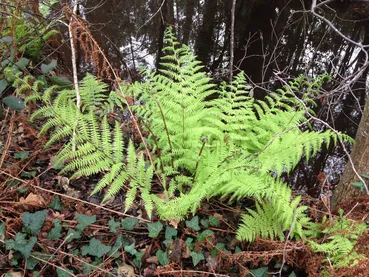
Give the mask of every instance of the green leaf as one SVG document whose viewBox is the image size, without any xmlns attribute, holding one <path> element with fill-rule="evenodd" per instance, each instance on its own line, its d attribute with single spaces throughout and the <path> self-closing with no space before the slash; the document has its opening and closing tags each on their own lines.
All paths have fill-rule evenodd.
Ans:
<svg viewBox="0 0 369 277">
<path fill-rule="evenodd" d="M 15 96 L 9 96 L 4 98 L 3 97 L 2 102 L 5 104 L 11 109 L 14 110 L 19 111 L 25 108 L 24 102 L 22 100 Z"/>
<path fill-rule="evenodd" d="M 50 79 L 51 83 L 55 85 L 57 85 L 64 88 L 67 87 L 72 87 L 73 83 L 67 77 L 63 76 L 51 76 Z"/>
<path fill-rule="evenodd" d="M 289 275 L 289 277 L 297 277 L 297 276 L 294 271 L 290 273 L 292 274 Z"/>
<path fill-rule="evenodd" d="M 96 222 L 96 215 L 88 216 L 90 215 L 80 214 L 76 214 L 75 218 L 78 222 L 77 227 L 76 225 L 77 230 L 82 231 L 90 225 Z"/>
<path fill-rule="evenodd" d="M 121 226 L 126 230 L 130 231 L 134 230 L 134 226 L 137 224 L 138 220 L 137 218 L 132 218 L 128 217 L 124 219 L 121 222 Z"/>
<path fill-rule="evenodd" d="M 48 64 L 42 64 L 41 67 L 41 71 L 45 74 L 50 72 L 50 71 L 54 70 L 54 69 L 57 65 L 57 61 L 55 59 L 51 59 L 53 60 Z"/>
<path fill-rule="evenodd" d="M 30 152 L 28 151 L 22 151 L 15 153 L 14 156 L 15 159 L 27 159 L 29 156 Z"/>
<path fill-rule="evenodd" d="M 161 250 L 161 249 L 156 252 L 156 256 L 158 259 L 159 263 L 163 266 L 169 264 L 169 259 L 166 251 Z"/>
<path fill-rule="evenodd" d="M 25 70 L 27 65 L 28 65 L 29 61 L 29 59 L 22 57 L 19 61 L 15 63 L 16 66 L 23 71 Z"/>
<path fill-rule="evenodd" d="M 81 231 L 77 231 L 73 229 L 69 229 L 67 233 L 68 240 L 67 238 L 66 242 L 69 243 L 72 241 L 72 240 L 81 238 Z"/>
<path fill-rule="evenodd" d="M 4 36 L 6 37 L 2 37 L 0 40 L 0 43 L 9 43 L 13 41 L 11 40 L 13 40 L 11 36 Z"/>
<path fill-rule="evenodd" d="M 133 243 L 124 247 L 124 251 L 128 252 L 129 254 L 134 255 L 138 252 L 137 251 L 135 248 L 135 243 Z"/>
<path fill-rule="evenodd" d="M 360 189 L 360 191 L 364 191 L 365 189 L 365 187 L 363 183 L 361 182 L 352 182 L 352 186 L 356 187 Z"/>
<path fill-rule="evenodd" d="M 198 242 L 201 242 L 206 241 L 207 237 L 213 235 L 214 233 L 214 232 L 208 229 L 204 230 L 201 234 L 200 232 L 196 237 Z"/>
<path fill-rule="evenodd" d="M 74 275 L 73 272 L 73 271 L 66 269 L 62 268 L 58 268 L 56 269 L 57 277 L 70 277 Z"/>
<path fill-rule="evenodd" d="M 159 234 L 163 228 L 163 224 L 162 223 L 158 221 L 159 222 L 152 223 L 148 223 L 147 225 L 149 233 L 149 237 L 152 238 L 156 238 Z"/>
<path fill-rule="evenodd" d="M 211 256 L 216 257 L 221 250 L 224 251 L 225 249 L 225 244 L 223 243 L 217 243 L 214 249 L 210 252 Z"/>
<path fill-rule="evenodd" d="M 57 211 L 62 211 L 63 207 L 60 197 L 57 194 L 53 199 L 48 205 L 48 207 Z"/>
<path fill-rule="evenodd" d="M 4 235 L 5 235 L 5 228 L 6 226 L 5 222 L 1 222 L 3 223 L 0 223 L 0 240 L 2 240 Z"/>
<path fill-rule="evenodd" d="M 201 219 L 200 221 L 201 225 L 205 227 L 206 228 L 210 227 L 209 226 L 209 219 Z"/>
<path fill-rule="evenodd" d="M 137 251 L 135 255 L 134 262 L 137 267 L 141 267 L 141 263 L 142 257 L 143 257 L 145 253 L 143 252 L 141 252 Z"/>
<path fill-rule="evenodd" d="M 234 253 L 236 254 L 242 252 L 241 248 L 238 246 L 236 246 Z"/>
<path fill-rule="evenodd" d="M 39 262 L 37 259 L 31 257 L 27 259 L 26 260 L 26 269 L 29 270 L 33 270 Z"/>
<path fill-rule="evenodd" d="M 193 265 L 196 266 L 200 261 L 205 259 L 204 255 L 201 253 L 197 253 L 199 252 L 192 251 L 190 254 L 190 255 L 192 258 Z"/>
<path fill-rule="evenodd" d="M 83 246 L 82 249 L 82 255 L 84 256 L 89 255 L 94 256 L 100 258 L 111 250 L 111 246 L 107 246 L 103 244 L 98 240 L 96 238 L 92 238 L 90 241 L 88 246 Z"/>
<path fill-rule="evenodd" d="M 186 241 L 185 241 L 187 246 L 188 246 L 190 250 L 193 250 L 194 248 L 193 238 L 188 237 L 187 239 L 186 237 Z"/>
<path fill-rule="evenodd" d="M 210 217 L 209 218 L 209 224 L 212 226 L 217 226 L 219 223 L 220 217 L 212 216 Z"/>
<path fill-rule="evenodd" d="M 112 248 L 108 254 L 109 257 L 118 258 L 120 255 L 119 249 L 124 249 L 124 247 L 130 245 L 130 242 L 124 239 L 122 234 L 119 234 Z"/>
<path fill-rule="evenodd" d="M 364 178 L 369 179 L 369 174 L 360 174 L 360 176 Z"/>
<path fill-rule="evenodd" d="M 198 216 L 193 217 L 191 220 L 188 221 L 185 221 L 186 225 L 186 227 L 191 228 L 196 231 L 198 231 L 202 228 L 199 227 L 199 220 Z"/>
<path fill-rule="evenodd" d="M 41 276 L 39 271 L 33 271 L 32 273 L 32 277 L 43 277 L 43 276 L 42 274 Z"/>
<path fill-rule="evenodd" d="M 31 237 L 27 242 L 26 238 L 26 234 L 25 233 L 21 233 L 17 232 L 14 239 L 5 240 L 6 247 L 7 251 L 12 249 L 20 252 L 25 258 L 29 258 L 31 252 L 33 248 L 37 241 L 37 237 Z"/>
<path fill-rule="evenodd" d="M 48 239 L 52 239 L 51 240 L 60 238 L 62 236 L 61 231 L 62 231 L 62 227 L 59 219 L 54 219 L 53 222 L 54 226 L 50 231 L 48 234 Z"/>
<path fill-rule="evenodd" d="M 249 277 L 268 277 L 268 267 L 261 267 L 263 268 L 253 269 L 249 271 L 253 274 L 252 275 L 250 274 L 246 275 Z"/>
<path fill-rule="evenodd" d="M 120 222 L 116 222 L 114 219 L 115 218 L 111 218 L 108 223 L 109 224 L 109 228 L 110 232 L 114 232 L 112 233 L 116 232 L 118 227 L 120 226 Z"/>
<path fill-rule="evenodd" d="M 172 238 L 177 236 L 178 232 L 178 230 L 169 226 L 166 226 L 165 235 L 165 239 L 167 240 L 171 240 Z"/>
<path fill-rule="evenodd" d="M 1 79 L 0 82 L 0 97 L 1 95 L 8 85 L 8 81 L 7 83 L 6 79 Z"/>
<path fill-rule="evenodd" d="M 33 235 L 37 235 L 40 231 L 43 225 L 47 215 L 48 214 L 48 210 L 44 210 L 33 213 L 25 212 L 22 216 L 21 218 L 24 226 L 23 229 L 26 232 Z"/>
</svg>

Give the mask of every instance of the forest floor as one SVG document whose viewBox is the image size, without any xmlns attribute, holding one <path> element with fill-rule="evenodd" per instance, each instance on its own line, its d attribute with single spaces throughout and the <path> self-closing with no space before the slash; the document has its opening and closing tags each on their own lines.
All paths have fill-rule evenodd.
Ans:
<svg viewBox="0 0 369 277">
<path fill-rule="evenodd" d="M 235 235 L 241 212 L 254 203 L 231 201 L 227 199 L 213 199 L 204 203 L 196 215 L 183 222 L 160 222 L 154 214 L 152 221 L 148 219 L 141 202 L 138 200 L 128 214 L 124 213 L 124 192 L 102 206 L 100 196 L 90 196 L 91 190 L 97 182 L 98 178 L 82 178 L 72 181 L 66 176 L 58 176 L 58 169 L 53 167 L 53 158 L 60 148 L 56 144 L 52 148 L 44 149 L 47 136 L 37 137 L 40 122 L 30 123 L 28 112 L 5 111 L 0 127 L 0 276 L 196 276 L 321 276 L 319 272 L 323 264 L 323 255 L 315 253 L 301 241 L 288 241 L 284 242 L 257 239 L 253 244 L 241 243 L 235 239 Z M 363 202 L 357 201 L 356 205 L 348 202 L 346 208 L 355 207 L 350 216 L 356 219 L 366 218 L 369 213 L 369 207 Z M 303 202 L 320 216 L 325 204 L 316 199 L 306 196 Z M 335 276 L 346 276 L 347 271 L 334 271 Z M 358 265 L 357 272 L 366 271 Z"/>
</svg>

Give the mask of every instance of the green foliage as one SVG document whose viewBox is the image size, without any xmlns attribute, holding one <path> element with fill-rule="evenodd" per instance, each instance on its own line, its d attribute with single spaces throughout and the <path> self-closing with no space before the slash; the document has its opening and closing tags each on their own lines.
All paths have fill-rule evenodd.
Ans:
<svg viewBox="0 0 369 277">
<path fill-rule="evenodd" d="M 156 255 L 160 264 L 163 266 L 169 264 L 169 260 L 168 257 L 167 252 L 165 252 L 162 250 L 158 250 L 156 253 Z"/>
<path fill-rule="evenodd" d="M 96 238 L 92 238 L 90 241 L 88 246 L 83 246 L 82 249 L 82 254 L 83 256 L 88 255 L 95 256 L 99 258 L 100 258 L 110 251 L 111 250 L 111 246 L 107 246 L 103 244 L 98 240 Z"/>
<path fill-rule="evenodd" d="M 32 250 L 37 241 L 37 237 L 30 237 L 28 241 L 26 238 L 26 234 L 17 232 L 14 238 L 14 239 L 5 240 L 6 248 L 8 250 L 12 250 L 19 251 L 25 258 L 29 257 Z"/>
<path fill-rule="evenodd" d="M 163 225 L 162 223 L 158 221 L 159 222 L 149 223 L 148 222 L 147 226 L 149 233 L 149 237 L 154 238 L 156 238 L 162 230 L 163 229 Z"/>
<path fill-rule="evenodd" d="M 366 258 L 364 256 L 359 254 L 355 251 L 355 247 L 357 240 L 367 229 L 366 225 L 363 223 L 358 223 L 348 219 L 343 216 L 343 211 L 340 209 L 338 218 L 329 222 L 324 217 L 322 224 L 312 224 L 310 228 L 312 234 L 311 238 L 318 238 L 323 237 L 323 241 L 318 241 L 311 239 L 308 242 L 312 249 L 316 252 L 320 252 L 325 254 L 327 258 L 323 261 L 336 268 L 347 266 L 353 266 L 359 263 L 360 259 Z"/>
<path fill-rule="evenodd" d="M 194 216 L 191 220 L 187 221 L 187 220 L 185 221 L 186 225 L 186 227 L 191 228 L 196 231 L 199 231 L 200 229 L 199 224 L 199 220 L 198 216 Z"/>
<path fill-rule="evenodd" d="M 138 220 L 137 218 L 132 218 L 128 217 L 124 219 L 121 222 L 122 227 L 126 230 L 132 231 L 133 229 L 134 231 L 134 226 L 137 224 Z"/>
<path fill-rule="evenodd" d="M 76 214 L 75 218 L 78 222 L 77 226 L 76 227 L 78 231 L 82 231 L 90 225 L 96 222 L 96 215 L 91 216 L 83 214 Z"/>
<path fill-rule="evenodd" d="M 192 251 L 190 254 L 190 255 L 192 258 L 193 265 L 196 266 L 200 261 L 205 260 L 205 259 L 204 255 L 200 252 Z"/>
<path fill-rule="evenodd" d="M 256 100 L 250 96 L 244 74 L 240 72 L 230 84 L 223 83 L 218 89 L 206 74 L 188 47 L 179 44 L 169 30 L 165 37 L 165 55 L 157 72 L 144 71 L 144 82 L 137 82 L 129 86 L 123 86 L 123 92 L 105 92 L 107 86 L 89 74 L 80 83 L 81 109 L 77 110 L 75 102 L 75 90 L 65 89 L 55 94 L 56 86 L 48 88 L 41 94 L 36 86 L 34 95 L 27 99 L 41 102 L 42 106 L 31 118 L 47 118 L 39 134 L 52 133 L 46 147 L 58 141 L 67 141 L 56 157 L 56 165 L 65 165 L 60 173 L 73 172 L 72 178 L 99 174 L 103 176 L 92 192 L 97 193 L 108 187 L 104 200 L 117 194 L 121 189 L 125 188 L 125 211 L 131 208 L 139 193 L 150 218 L 155 209 L 162 220 L 182 220 L 190 213 L 195 213 L 203 200 L 217 195 L 240 199 L 245 197 L 254 198 L 256 209 L 248 209 L 243 217 L 236 236 L 241 240 L 252 241 L 258 237 L 284 240 L 288 231 L 291 238 L 306 238 L 306 230 L 311 226 L 304 206 L 300 206 L 300 197 L 293 198 L 289 187 L 281 181 L 281 174 L 287 174 L 304 158 L 308 159 L 319 152 L 324 144 L 336 143 L 337 135 L 331 131 L 316 132 L 309 129 L 309 123 L 306 117 L 306 110 L 316 104 L 311 99 L 328 76 L 322 75 L 311 81 L 302 75 L 262 100 Z M 139 154 L 132 141 L 125 137 L 119 123 L 108 120 L 107 114 L 117 107 L 124 108 L 125 100 L 119 94 L 134 96 L 135 104 L 132 108 L 144 130 L 149 135 L 145 140 L 149 151 Z M 149 237 L 156 237 L 164 226 L 159 222 L 148 224 Z M 199 229 L 198 216 L 185 223 L 195 230 Z M 162 185 L 156 195 L 151 190 L 155 171 L 155 183 Z M 212 233 L 201 233 L 198 239 L 203 241 Z M 344 141 L 352 141 L 347 136 L 339 134 Z M 152 156 L 153 164 L 148 162 L 147 155 Z M 212 219 L 211 225 L 217 225 Z"/>
<path fill-rule="evenodd" d="M 22 216 L 21 218 L 23 223 L 23 231 L 24 231 L 32 235 L 36 235 L 40 232 L 41 228 L 43 225 L 45 220 L 48 213 L 47 209 L 33 213 L 25 212 Z"/>
</svg>

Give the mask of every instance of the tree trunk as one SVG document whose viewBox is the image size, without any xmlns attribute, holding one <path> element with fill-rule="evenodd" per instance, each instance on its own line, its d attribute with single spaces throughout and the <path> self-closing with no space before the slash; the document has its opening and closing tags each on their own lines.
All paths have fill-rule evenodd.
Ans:
<svg viewBox="0 0 369 277">
<path fill-rule="evenodd" d="M 360 174 L 369 174 L 369 99 L 367 99 L 362 117 L 359 126 L 356 137 L 356 142 L 353 148 L 351 155 L 356 171 Z M 352 182 L 359 181 L 349 162 L 345 169 L 342 177 L 339 183 L 335 189 L 333 195 L 331 203 L 333 209 L 339 204 L 354 197 L 361 196 L 366 192 L 361 192 L 357 187 L 352 186 Z M 369 181 L 366 180 L 366 185 L 369 186 Z"/>
<path fill-rule="evenodd" d="M 367 95 L 363 112 L 356 135 L 351 157 L 354 167 L 359 174 L 369 174 L 369 98 Z M 359 181 L 357 176 L 354 171 L 349 161 L 344 171 L 342 178 L 334 190 L 331 205 L 334 208 L 341 203 L 352 198 L 364 195 L 365 192 L 360 191 L 358 188 L 353 186 L 351 183 Z M 355 85 L 353 91 L 363 92 L 355 95 L 359 98 L 359 103 L 361 97 L 365 97 L 364 91 L 366 90 L 366 81 L 369 69 L 368 66 Z M 365 44 L 369 43 L 369 26 L 366 26 L 364 39 L 363 43 Z M 358 62 L 361 66 L 366 62 L 363 54 L 361 51 Z M 366 185 L 369 186 L 369 180 L 365 179 Z"/>
</svg>

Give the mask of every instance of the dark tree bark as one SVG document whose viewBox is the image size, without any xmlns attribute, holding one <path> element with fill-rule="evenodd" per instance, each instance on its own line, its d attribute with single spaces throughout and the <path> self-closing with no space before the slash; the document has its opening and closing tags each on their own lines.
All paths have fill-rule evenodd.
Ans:
<svg viewBox="0 0 369 277">
<path fill-rule="evenodd" d="M 369 102 L 367 99 L 363 115 L 360 122 L 355 141 L 356 141 L 352 151 L 351 156 L 354 166 L 356 170 L 359 174 L 369 174 Z M 353 169 L 349 162 L 346 167 L 343 175 L 339 183 L 335 189 L 333 193 L 332 202 L 331 200 L 332 207 L 336 207 L 339 204 L 345 201 L 364 194 L 357 187 L 352 186 L 352 182 L 359 180 Z M 366 185 L 369 186 L 369 183 L 366 179 Z"/>
<path fill-rule="evenodd" d="M 186 17 L 185 22 L 183 26 L 183 36 L 182 43 L 187 45 L 189 40 L 190 35 L 193 21 L 193 19 L 195 4 L 194 0 L 187 0 L 186 3 L 185 15 Z"/>
<path fill-rule="evenodd" d="M 156 68 L 159 68 L 160 59 L 163 55 L 163 51 L 162 50 L 164 45 L 163 44 L 163 40 L 165 31 L 167 27 L 171 26 L 173 31 L 175 32 L 175 26 L 174 9 L 174 5 L 173 0 L 165 0 L 164 4 L 162 5 L 161 10 L 158 16 L 161 16 L 161 22 L 159 30 L 158 43 L 158 52 L 156 62 Z M 162 2 L 161 0 L 159 6 L 160 6 Z"/>
<path fill-rule="evenodd" d="M 369 100 L 366 96 L 366 101 L 355 139 L 355 144 L 352 151 L 351 156 L 354 168 L 355 168 L 358 174 L 369 174 Z M 332 207 L 335 207 L 345 201 L 355 197 L 364 195 L 367 193 L 360 191 L 357 187 L 352 186 L 352 182 L 360 181 L 350 163 L 348 163 L 341 179 L 334 191 L 331 203 Z M 362 94 L 364 94 L 366 87 L 366 78 L 368 74 L 369 68 L 367 68 L 360 79 L 357 83 L 355 90 L 361 88 Z M 364 45 L 369 43 L 369 23 L 367 23 L 364 41 Z M 362 64 L 364 59 L 364 55 L 360 55 L 363 56 L 359 60 L 359 64 Z M 362 180 L 366 181 L 366 186 L 369 186 L 369 182 L 366 178 Z M 359 99 L 364 97 L 364 95 L 359 95 Z"/>
<path fill-rule="evenodd" d="M 214 32 L 215 17 L 217 10 L 217 0 L 206 0 L 204 6 L 204 11 L 202 25 L 200 28 L 196 42 L 195 48 L 198 59 L 204 63 L 204 64 L 208 64 L 209 60 L 209 54 L 213 48 L 214 43 L 213 30 Z"/>
</svg>

